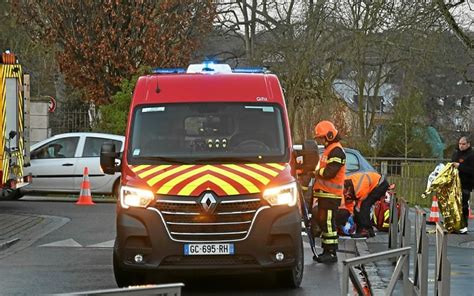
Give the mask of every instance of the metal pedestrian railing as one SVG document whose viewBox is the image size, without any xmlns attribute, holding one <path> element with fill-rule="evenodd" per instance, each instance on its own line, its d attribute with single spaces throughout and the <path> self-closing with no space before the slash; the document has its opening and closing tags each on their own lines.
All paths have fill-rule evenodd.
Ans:
<svg viewBox="0 0 474 296">
<path fill-rule="evenodd" d="M 386 291 L 386 295 L 392 295 L 398 280 L 401 276 L 403 283 L 403 295 L 410 295 L 410 283 L 408 278 L 409 270 L 409 254 L 412 247 L 405 247 L 392 250 L 385 251 L 364 256 L 356 257 L 344 260 L 343 263 L 343 279 L 341 295 L 347 295 L 349 286 L 348 283 L 348 279 L 350 279 L 359 296 L 360 295 L 365 295 L 361 284 L 357 276 L 357 273 L 354 267 L 360 265 L 367 264 L 365 263 L 380 261 L 393 258 L 398 258 L 397 262 Z M 369 295 L 373 295 L 372 290 Z"/>
<path fill-rule="evenodd" d="M 398 238 L 397 240 L 399 244 L 398 245 L 399 249 L 401 247 L 409 246 L 410 245 L 411 233 L 411 222 L 408 215 L 409 215 L 409 207 L 407 202 L 402 198 L 398 199 L 394 198 L 394 200 L 398 200 L 398 204 L 400 205 L 400 217 L 398 227 Z"/>
<path fill-rule="evenodd" d="M 395 195 L 392 196 L 394 197 L 390 199 L 390 203 L 389 228 L 389 236 L 388 245 L 389 249 L 393 249 L 397 248 L 398 244 L 398 211 L 397 204 L 396 200 L 397 200 Z"/>
<path fill-rule="evenodd" d="M 423 296 L 427 295 L 428 291 L 428 260 L 429 256 L 428 249 L 428 239 L 426 229 L 426 214 L 424 210 L 417 206 L 415 208 L 416 213 L 415 218 L 415 242 L 414 269 L 413 282 L 412 280 L 413 288 L 413 293 L 416 295 Z"/>
<path fill-rule="evenodd" d="M 405 247 L 410 245 L 411 231 L 411 222 L 408 217 L 409 213 L 409 209 L 408 204 L 403 198 L 397 198 L 395 197 L 390 200 L 390 207 L 389 240 L 388 245 L 389 249 L 393 249 Z"/>
<path fill-rule="evenodd" d="M 436 250 L 435 273 L 435 282 L 434 295 L 440 295 L 444 296 L 450 294 L 450 284 L 451 264 L 447 258 L 447 231 L 440 223 L 436 223 Z"/>
<path fill-rule="evenodd" d="M 347 259 L 343 261 L 343 279 L 341 295 L 348 295 L 349 283 L 350 279 L 356 291 L 359 295 L 367 295 L 363 288 L 367 283 L 362 284 L 354 267 L 374 262 L 395 258 L 397 258 L 395 267 L 384 295 L 392 295 L 397 282 L 401 279 L 402 283 L 403 295 L 422 295 L 424 296 L 428 294 L 428 261 L 429 257 L 428 238 L 426 228 L 426 212 L 418 206 L 415 207 L 415 229 L 414 242 L 415 250 L 413 268 L 413 279 L 409 278 L 410 271 L 409 258 L 412 247 L 410 247 L 411 222 L 409 218 L 409 208 L 407 202 L 403 199 L 393 197 L 391 201 L 390 212 L 389 240 L 388 245 L 389 250 L 368 255 Z M 447 231 L 440 223 L 436 223 L 436 241 L 434 295 L 450 295 L 450 280 L 451 264 L 447 258 Z M 369 295 L 374 295 L 370 285 L 370 278 L 365 278 L 368 282 Z M 400 220 L 398 217 L 398 211 L 397 204 L 399 204 L 400 209 Z"/>
</svg>

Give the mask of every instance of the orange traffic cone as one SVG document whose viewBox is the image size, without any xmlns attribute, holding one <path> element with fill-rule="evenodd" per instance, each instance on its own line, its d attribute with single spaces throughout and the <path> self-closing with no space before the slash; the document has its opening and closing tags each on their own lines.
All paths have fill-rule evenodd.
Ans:
<svg viewBox="0 0 474 296">
<path fill-rule="evenodd" d="M 435 223 L 440 221 L 438 203 L 438 201 L 436 196 L 433 196 L 432 201 L 431 209 L 429 219 L 428 217 L 427 223 Z"/>
<path fill-rule="evenodd" d="M 88 166 L 84 168 L 83 180 L 81 184 L 80 191 L 80 195 L 78 200 L 75 205 L 93 205 L 95 204 L 92 200 L 90 185 L 89 179 L 89 175 Z"/>
</svg>

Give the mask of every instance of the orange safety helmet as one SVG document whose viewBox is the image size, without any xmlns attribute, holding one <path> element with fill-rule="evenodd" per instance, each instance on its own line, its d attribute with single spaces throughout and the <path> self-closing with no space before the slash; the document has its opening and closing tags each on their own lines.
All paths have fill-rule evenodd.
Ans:
<svg viewBox="0 0 474 296">
<path fill-rule="evenodd" d="M 332 141 L 337 136 L 338 132 L 333 123 L 329 121 L 325 120 L 318 123 L 315 127 L 314 131 L 315 137 L 325 137 L 327 141 Z"/>
</svg>

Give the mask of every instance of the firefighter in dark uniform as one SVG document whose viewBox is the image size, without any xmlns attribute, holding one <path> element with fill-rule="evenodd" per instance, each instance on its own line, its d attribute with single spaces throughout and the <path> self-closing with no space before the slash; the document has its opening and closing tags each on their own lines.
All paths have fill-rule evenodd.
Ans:
<svg viewBox="0 0 474 296">
<path fill-rule="evenodd" d="M 317 200 L 318 206 L 318 210 L 313 212 L 313 217 L 316 217 L 316 221 L 322 231 L 321 237 L 323 252 L 315 259 L 321 263 L 332 263 L 337 262 L 338 236 L 336 226 L 336 212 L 342 201 L 344 185 L 346 165 L 346 156 L 343 148 L 340 142 L 340 137 L 337 130 L 332 122 L 328 121 L 321 121 L 315 126 L 314 133 L 315 138 L 319 143 L 324 145 L 325 149 L 320 158 L 319 167 L 316 168 L 315 175 L 316 180 L 313 189 L 313 197 Z"/>
</svg>

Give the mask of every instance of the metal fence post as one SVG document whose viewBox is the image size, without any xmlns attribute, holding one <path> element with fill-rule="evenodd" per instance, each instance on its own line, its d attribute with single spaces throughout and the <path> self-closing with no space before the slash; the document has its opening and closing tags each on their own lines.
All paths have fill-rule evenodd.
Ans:
<svg viewBox="0 0 474 296">
<path fill-rule="evenodd" d="M 403 198 L 399 198 L 401 199 L 398 199 L 400 204 L 400 218 L 398 232 L 399 246 L 400 248 L 411 245 L 410 244 L 411 232 L 411 224 L 408 216 L 409 214 L 409 208 L 407 203 Z"/>
<path fill-rule="evenodd" d="M 390 201 L 390 216 L 389 221 L 390 219 L 389 228 L 389 238 L 388 245 L 389 249 L 393 249 L 397 248 L 398 244 L 397 240 L 398 236 L 398 217 L 397 200 L 396 195 L 392 195 Z"/>
<path fill-rule="evenodd" d="M 451 264 L 447 258 L 447 230 L 438 222 L 436 225 L 436 249 L 435 272 L 434 295 L 450 296 L 450 282 Z"/>
<path fill-rule="evenodd" d="M 410 242 L 411 224 L 408 216 L 409 212 L 409 208 L 406 200 L 402 198 L 397 198 L 400 205 L 400 220 L 398 224 L 398 232 L 397 234 L 398 238 L 399 248 L 402 248 L 410 246 Z M 408 253 L 406 256 L 407 263 L 403 265 L 402 272 L 402 279 L 404 295 L 411 295 L 412 292 L 411 283 L 409 279 L 409 258 L 410 254 Z M 395 206 L 396 209 L 396 203 Z"/>
<path fill-rule="evenodd" d="M 428 261 L 429 257 L 428 248 L 428 238 L 426 232 L 426 213 L 423 209 L 416 205 L 415 210 L 416 215 L 415 218 L 415 247 L 416 245 L 413 267 L 414 265 L 413 284 L 413 288 L 416 295 L 426 296 L 428 291 Z"/>
<path fill-rule="evenodd" d="M 381 161 L 380 166 L 380 172 L 383 176 L 387 176 L 388 174 L 388 161 Z"/>
</svg>

